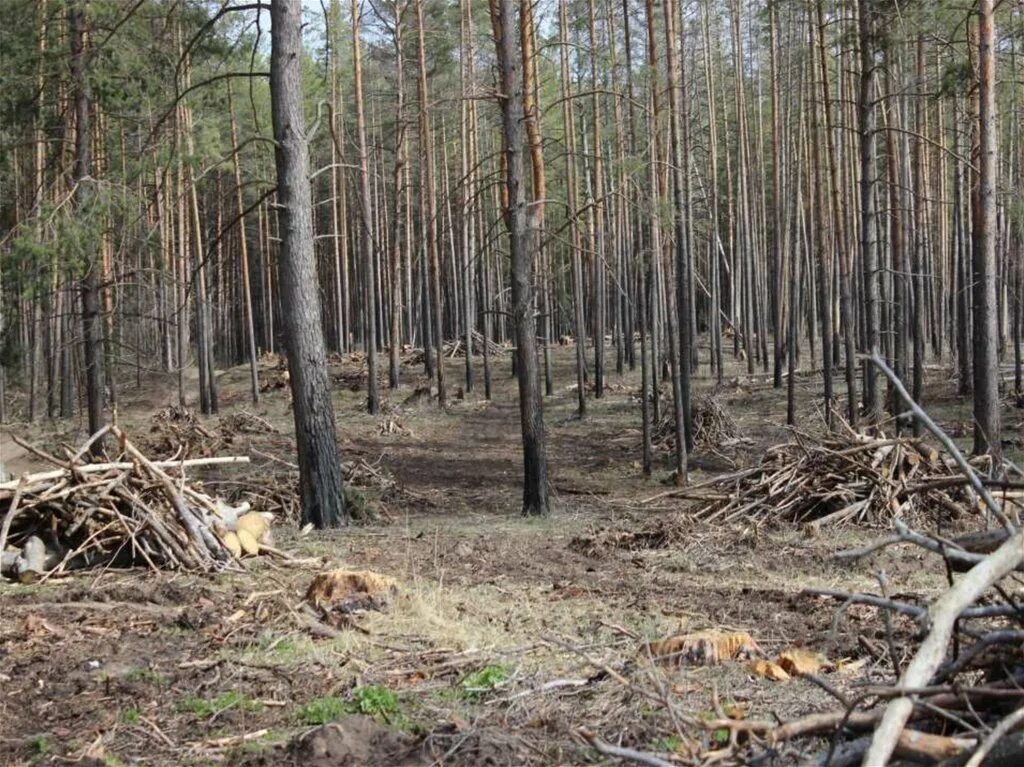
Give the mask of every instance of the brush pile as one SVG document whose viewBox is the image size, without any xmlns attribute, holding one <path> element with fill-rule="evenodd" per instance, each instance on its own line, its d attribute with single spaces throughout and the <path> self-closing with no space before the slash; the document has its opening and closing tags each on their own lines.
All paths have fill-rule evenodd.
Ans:
<svg viewBox="0 0 1024 767">
<path fill-rule="evenodd" d="M 0 483 L 0 556 L 0 571 L 27 582 L 46 574 L 85 567 L 146 565 L 154 569 L 162 568 L 207 571 L 218 569 L 244 553 L 256 554 L 266 536 L 269 519 L 250 512 L 247 505 L 232 508 L 186 481 L 185 470 L 203 465 L 248 463 L 247 457 L 220 457 L 183 460 L 151 461 L 117 427 L 109 428 L 108 448 L 116 449 L 114 458 L 97 460 L 89 456 L 89 447 L 103 432 L 64 460 L 33 450 L 56 468 L 32 474 L 10 482 Z"/>
<path fill-rule="evenodd" d="M 502 357 L 508 351 L 506 347 L 486 338 L 480 333 L 475 330 L 472 334 L 472 354 L 482 357 L 485 347 L 490 357 Z M 444 342 L 443 347 L 445 357 L 451 359 L 465 356 L 465 348 L 464 337 Z M 404 346 L 402 356 L 402 362 L 406 365 L 416 365 L 425 363 L 425 350 L 421 348 L 416 348 Z"/>
<path fill-rule="evenodd" d="M 691 406 L 691 415 L 693 423 L 695 448 L 712 451 L 737 444 L 738 440 L 735 422 L 718 400 L 709 394 L 695 397 Z M 661 418 L 652 432 L 652 444 L 666 451 L 675 450 L 675 414 L 670 387 L 661 397 Z"/>
<path fill-rule="evenodd" d="M 277 429 L 265 419 L 246 410 L 241 410 L 222 416 L 219 420 L 219 430 L 223 436 L 229 439 L 237 435 L 249 435 L 272 434 L 278 433 Z"/>
<path fill-rule="evenodd" d="M 225 499 L 228 503 L 239 505 L 277 520 L 300 523 L 301 515 L 298 470 L 293 465 L 291 469 L 273 471 L 268 463 L 259 464 L 259 471 L 241 481 L 232 480 L 222 483 L 225 487 Z M 373 463 L 361 458 L 341 462 L 342 473 L 347 499 L 355 518 L 360 519 L 360 507 L 370 504 L 363 492 L 370 490 L 375 500 L 375 508 L 380 510 L 382 516 L 389 516 L 383 502 L 399 492 L 398 482 L 381 464 L 380 459 Z"/>
<path fill-rule="evenodd" d="M 246 410 L 241 410 L 221 416 L 217 421 L 210 420 L 205 423 L 195 411 L 185 407 L 175 405 L 163 408 L 152 416 L 149 434 L 143 437 L 139 444 L 148 455 L 169 458 L 196 458 L 213 456 L 221 452 L 240 438 L 264 437 L 280 433 L 277 429 L 264 418 Z"/>
<path fill-rule="evenodd" d="M 180 405 L 168 405 L 152 415 L 150 433 L 142 440 L 147 453 L 164 456 L 181 455 L 189 457 L 205 457 L 217 454 L 225 445 L 227 440 L 216 428 L 212 429 L 203 423 L 194 410 Z"/>
<path fill-rule="evenodd" d="M 695 496 L 700 502 L 693 514 L 701 520 L 720 522 L 749 521 L 812 524 L 816 527 L 839 524 L 888 525 L 894 518 L 911 520 L 921 517 L 934 520 L 939 513 L 954 519 L 979 506 L 976 497 L 954 463 L 940 458 L 938 452 L 918 438 L 862 434 L 847 427 L 819 438 L 793 429 L 791 441 L 767 449 L 757 466 L 717 478 Z M 1006 504 L 1020 503 L 1022 498 L 1011 493 L 1000 494 Z"/>
</svg>

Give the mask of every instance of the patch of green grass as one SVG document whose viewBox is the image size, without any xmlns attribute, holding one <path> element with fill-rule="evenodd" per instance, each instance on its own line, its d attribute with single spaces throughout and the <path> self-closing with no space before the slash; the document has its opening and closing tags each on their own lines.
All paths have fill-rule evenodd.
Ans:
<svg viewBox="0 0 1024 767">
<path fill-rule="evenodd" d="M 729 743 L 730 735 L 730 730 L 727 728 L 719 728 L 712 731 L 711 736 L 711 741 L 718 745 L 725 745 Z"/>
<path fill-rule="evenodd" d="M 296 713 L 297 718 L 302 724 L 311 726 L 327 724 L 340 718 L 351 711 L 349 702 L 337 697 L 330 696 L 326 697 L 314 698 L 299 708 Z"/>
<path fill-rule="evenodd" d="M 129 708 L 122 709 L 119 714 L 119 721 L 124 724 L 129 725 L 134 725 L 138 723 L 141 717 L 141 715 L 137 708 L 133 707 L 127 707 Z"/>
<path fill-rule="evenodd" d="M 352 519 L 358 522 L 374 522 L 379 516 L 373 505 L 371 497 L 367 493 L 360 489 L 347 485 L 343 488 L 346 509 Z"/>
<path fill-rule="evenodd" d="M 257 647 L 260 653 L 272 653 L 284 657 L 294 657 L 297 653 L 299 646 L 294 638 L 287 636 L 274 636 L 270 634 L 263 634 L 259 639 Z"/>
<path fill-rule="evenodd" d="M 235 709 L 247 712 L 256 712 L 262 710 L 262 704 L 237 691 L 231 690 L 222 693 L 213 699 L 206 699 L 195 696 L 189 696 L 181 700 L 176 707 L 178 711 L 190 713 L 199 718 L 206 718 L 230 709 Z"/>
<path fill-rule="evenodd" d="M 399 704 L 397 696 L 393 691 L 382 685 L 370 685 L 362 687 L 358 687 L 353 690 L 353 702 L 356 712 L 379 718 L 387 719 L 399 713 Z"/>
<path fill-rule="evenodd" d="M 436 690 L 431 693 L 431 695 L 435 700 L 446 703 L 456 702 L 462 700 L 463 696 L 462 690 L 459 686 L 458 688 L 445 688 Z"/>
<path fill-rule="evenodd" d="M 654 743 L 654 750 L 658 751 L 673 752 L 677 752 L 682 744 L 682 739 L 677 735 L 671 735 L 660 739 Z"/>
<path fill-rule="evenodd" d="M 491 665 L 480 669 L 466 676 L 460 683 L 462 697 L 471 701 L 478 701 L 509 678 L 509 670 L 505 666 Z"/>
<path fill-rule="evenodd" d="M 301 723 L 307 725 L 322 725 L 338 719 L 347 714 L 361 714 L 371 716 L 381 721 L 393 722 L 400 719 L 398 696 L 384 685 L 369 685 L 353 689 L 351 700 L 330 696 L 312 699 L 297 710 L 296 715 Z"/>
<path fill-rule="evenodd" d="M 141 667 L 139 668 L 134 668 L 125 673 L 124 678 L 127 681 L 141 681 L 161 685 L 167 682 L 166 677 L 148 668 Z"/>
<path fill-rule="evenodd" d="M 286 733 L 273 729 L 269 729 L 265 734 L 258 738 L 246 741 L 238 747 L 237 751 L 243 754 L 256 755 L 261 754 L 268 751 L 277 745 L 285 742 L 289 739 Z"/>
<path fill-rule="evenodd" d="M 37 735 L 30 741 L 30 749 L 34 756 L 39 757 L 45 756 L 52 751 L 52 747 L 48 739 L 45 735 Z"/>
</svg>

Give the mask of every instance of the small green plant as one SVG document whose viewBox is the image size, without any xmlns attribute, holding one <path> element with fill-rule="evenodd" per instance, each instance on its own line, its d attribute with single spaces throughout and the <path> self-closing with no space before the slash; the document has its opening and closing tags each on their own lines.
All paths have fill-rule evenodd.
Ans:
<svg viewBox="0 0 1024 767">
<path fill-rule="evenodd" d="M 298 650 L 298 643 L 293 639 L 287 636 L 274 636 L 270 634 L 265 634 L 260 637 L 257 646 L 258 650 L 262 653 L 273 653 L 281 656 L 290 657 L 296 654 Z"/>
<path fill-rule="evenodd" d="M 231 709 L 235 709 L 247 712 L 253 712 L 262 710 L 262 704 L 237 691 L 231 690 L 223 693 L 212 699 L 206 699 L 195 696 L 189 696 L 180 701 L 177 707 L 179 711 L 192 713 L 199 718 L 206 718 Z"/>
<path fill-rule="evenodd" d="M 312 726 L 323 725 L 338 719 L 350 711 L 350 705 L 341 698 L 331 696 L 312 699 L 297 710 L 297 718 L 302 724 Z"/>
<path fill-rule="evenodd" d="M 653 748 L 658 751 L 673 752 L 677 752 L 680 748 L 682 744 L 682 740 L 679 735 L 670 735 L 656 741 Z"/>
<path fill-rule="evenodd" d="M 372 522 L 376 520 L 378 515 L 371 502 L 371 500 L 361 489 L 346 485 L 343 491 L 346 509 L 352 519 L 358 522 Z"/>
<path fill-rule="evenodd" d="M 134 668 L 125 673 L 124 678 L 127 681 L 138 681 L 149 682 L 155 684 L 163 684 L 167 681 L 164 676 L 148 668 L 141 667 L 139 668 Z"/>
<path fill-rule="evenodd" d="M 379 719 L 389 719 L 399 712 L 399 702 L 395 693 L 382 685 L 370 685 L 355 688 L 352 693 L 355 712 L 372 716 Z"/>
<path fill-rule="evenodd" d="M 301 723 L 308 725 L 322 725 L 338 719 L 347 714 L 361 714 L 371 716 L 379 720 L 393 722 L 401 718 L 399 714 L 399 702 L 396 694 L 383 685 L 370 685 L 354 688 L 350 700 L 329 696 L 312 699 L 297 710 L 296 716 Z"/>
<path fill-rule="evenodd" d="M 35 756 L 40 757 L 44 756 L 50 753 L 52 749 L 51 745 L 48 739 L 45 735 L 37 735 L 32 740 L 30 744 L 31 751 Z"/>
<path fill-rule="evenodd" d="M 138 723 L 141 717 L 140 711 L 134 707 L 129 707 L 121 710 L 119 717 L 120 722 L 127 725 L 134 725 Z"/>
<path fill-rule="evenodd" d="M 460 683 L 463 697 L 468 700 L 477 701 L 508 679 L 509 675 L 508 669 L 502 666 L 492 665 L 480 669 L 466 676 Z"/>
<path fill-rule="evenodd" d="M 728 745 L 730 737 L 730 732 L 728 728 L 719 728 L 712 731 L 711 736 L 711 740 L 718 745 Z"/>
</svg>

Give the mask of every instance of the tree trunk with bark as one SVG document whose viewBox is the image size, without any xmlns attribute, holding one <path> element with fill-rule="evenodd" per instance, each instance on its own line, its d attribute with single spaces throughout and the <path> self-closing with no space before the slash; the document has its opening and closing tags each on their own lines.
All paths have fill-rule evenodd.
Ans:
<svg viewBox="0 0 1024 767">
<path fill-rule="evenodd" d="M 280 236 L 279 271 L 281 300 L 290 310 L 284 313 L 284 334 L 287 350 L 300 473 L 300 489 L 303 520 L 319 528 L 335 527 L 348 521 L 343 492 L 342 477 L 326 361 L 314 249 L 308 151 L 302 93 L 301 0 L 275 0 L 271 7 L 272 31 L 271 64 L 271 99 L 277 178 L 277 195 L 280 208 Z"/>
<path fill-rule="evenodd" d="M 505 217 L 511 255 L 512 307 L 517 346 L 516 353 L 520 412 L 524 458 L 523 514 L 530 516 L 548 514 L 546 445 L 540 377 L 538 363 L 532 279 L 533 254 L 531 250 L 530 226 L 525 191 L 523 80 L 520 58 L 516 54 L 514 45 L 517 38 L 515 20 L 516 0 L 489 0 L 500 79 L 500 99 L 507 166 L 505 179 L 507 194 Z"/>
<path fill-rule="evenodd" d="M 974 197 L 974 344 L 974 453 L 987 453 L 998 458 L 1001 454 L 1001 438 L 999 384 L 1000 375 L 998 354 L 999 336 L 996 290 L 998 271 L 996 251 L 996 177 L 997 171 L 995 97 L 995 45 L 993 0 L 978 0 L 978 133 L 979 137 L 977 187 Z"/>
<path fill-rule="evenodd" d="M 92 193 L 90 129 L 90 105 L 91 95 L 88 70 L 89 53 L 86 49 L 86 0 L 71 0 L 69 9 L 71 60 L 71 71 L 74 90 L 73 106 L 75 122 L 74 202 L 77 213 L 88 216 Z M 95 254 L 87 251 L 84 255 L 83 273 L 79 284 L 81 307 L 88 427 L 91 435 L 99 432 L 103 424 L 103 377 L 102 370 L 103 348 L 100 312 L 100 283 L 97 272 L 98 266 Z M 104 443 L 102 437 L 91 444 L 90 451 L 95 456 L 103 455 Z"/>
</svg>

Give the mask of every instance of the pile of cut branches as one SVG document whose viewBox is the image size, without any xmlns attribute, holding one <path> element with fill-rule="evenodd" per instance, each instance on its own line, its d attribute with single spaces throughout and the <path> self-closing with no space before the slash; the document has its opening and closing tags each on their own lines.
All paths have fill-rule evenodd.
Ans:
<svg viewBox="0 0 1024 767">
<path fill-rule="evenodd" d="M 150 433 L 142 440 L 143 446 L 149 453 L 163 456 L 182 455 L 189 457 L 207 457 L 215 454 L 225 446 L 226 441 L 216 428 L 212 429 L 203 423 L 195 411 L 181 405 L 169 405 L 156 412 L 151 418 Z"/>
<path fill-rule="evenodd" d="M 174 405 L 163 408 L 152 415 L 150 432 L 139 440 L 139 447 L 152 456 L 167 458 L 194 458 L 216 455 L 232 444 L 239 437 L 253 437 L 277 434 L 279 430 L 263 417 L 244 409 L 221 416 L 216 422 L 211 420 L 204 423 L 196 412 L 186 407 Z"/>
<path fill-rule="evenodd" d="M 241 410 L 222 416 L 219 420 L 219 430 L 224 437 L 228 438 L 241 434 L 274 434 L 279 431 L 265 419 L 246 410 Z"/>
<path fill-rule="evenodd" d="M 205 465 L 247 463 L 248 457 L 216 457 L 152 461 L 116 427 L 108 427 L 63 460 L 33 448 L 35 454 L 53 464 L 55 469 L 24 475 L 20 479 L 0 484 L 0 551 L 2 572 L 27 582 L 48 573 L 99 565 L 129 566 L 143 564 L 151 567 L 207 571 L 220 568 L 242 552 L 236 547 L 238 523 L 250 509 L 230 507 L 186 482 L 185 470 Z M 115 438 L 106 440 L 117 453 L 111 457 L 95 458 L 89 454 L 89 447 L 107 431 Z M 256 539 L 265 532 L 265 521 Z"/>
<path fill-rule="evenodd" d="M 934 519 L 939 512 L 953 519 L 979 507 L 977 497 L 953 462 L 941 458 L 936 450 L 919 438 L 861 434 L 844 425 L 844 430 L 818 437 L 793 429 L 790 442 L 769 448 L 755 467 L 715 478 L 694 495 L 700 502 L 693 514 L 706 521 L 730 522 L 740 520 L 775 522 L 812 523 L 817 527 L 844 523 L 887 526 L 893 518 L 914 519 L 923 516 Z M 1012 490 L 999 495 L 1007 505 L 1020 503 L 1022 499 Z"/>
<path fill-rule="evenodd" d="M 224 480 L 216 484 L 225 488 L 225 498 L 229 503 L 242 504 L 248 508 L 284 521 L 299 523 L 301 516 L 298 467 L 275 456 L 275 462 L 289 469 L 274 471 L 265 470 L 266 464 L 262 464 L 260 473 L 240 479 Z M 379 497 L 381 502 L 399 492 L 398 483 L 390 472 L 381 465 L 381 459 L 371 462 L 361 458 L 341 461 L 342 474 L 347 496 L 350 491 L 356 491 L 350 501 L 363 491 L 370 490 L 375 497 Z M 355 518 L 359 519 L 359 513 L 354 513 Z M 361 504 L 368 503 L 364 497 Z M 382 509 L 385 516 L 388 510 Z"/>
<path fill-rule="evenodd" d="M 483 355 L 485 347 L 490 357 L 503 357 L 509 349 L 504 346 L 490 339 L 485 339 L 481 333 L 474 331 L 472 335 L 473 355 Z M 407 347 L 403 347 L 402 360 L 403 364 L 408 365 L 424 364 L 426 351 L 419 347 Z M 464 338 L 460 338 L 444 342 L 443 347 L 444 355 L 448 358 L 465 357 L 465 347 Z"/>
<path fill-rule="evenodd" d="M 804 597 L 836 600 L 836 627 L 851 604 L 868 605 L 878 610 L 877 636 L 886 636 L 886 643 L 874 643 L 861 633 L 861 644 L 874 655 L 873 672 L 863 685 L 846 693 L 826 686 L 840 706 L 834 711 L 817 713 L 788 723 L 766 723 L 762 732 L 751 723 L 745 725 L 760 748 L 776 749 L 781 742 L 815 735 L 831 737 L 831 742 L 814 763 L 834 767 L 887 764 L 894 754 L 917 763 L 980 767 L 1010 767 L 1024 763 L 1024 608 L 1019 573 L 1024 567 L 1024 536 L 1017 519 L 1008 519 L 989 493 L 981 493 L 990 515 L 1001 518 L 1005 527 L 964 537 L 962 541 L 988 541 L 980 549 L 991 552 L 985 555 L 936 536 L 922 534 L 897 520 L 897 538 L 839 555 L 844 560 L 856 559 L 893 542 L 910 543 L 945 557 L 945 569 L 968 570 L 932 603 L 901 593 L 898 599 L 889 596 L 885 573 L 877 575 L 882 593 L 855 593 L 826 589 L 805 589 Z M 896 648 L 894 616 L 917 628 L 909 663 Z M 887 667 L 895 682 L 880 684 L 876 674 Z"/>
<path fill-rule="evenodd" d="M 693 437 L 695 448 L 713 450 L 723 447 L 728 447 L 737 443 L 737 434 L 735 422 L 718 400 L 710 395 L 702 395 L 694 398 L 691 407 L 691 415 L 693 423 Z M 661 409 L 661 418 L 652 431 L 652 444 L 667 451 L 675 450 L 675 414 L 671 391 L 669 388 L 662 396 Z"/>
<path fill-rule="evenodd" d="M 938 571 L 949 578 L 949 588 L 936 598 L 895 589 L 883 571 L 878 573 L 879 594 L 812 588 L 800 593 L 803 599 L 835 601 L 834 631 L 838 631 L 851 605 L 867 605 L 875 611 L 873 631 L 864 631 L 865 610 L 857 612 L 857 642 L 869 655 L 850 664 L 865 669 L 861 680 L 830 681 L 813 669 L 796 674 L 832 696 L 837 705 L 787 721 L 729 715 L 714 693 L 715 718 L 695 717 L 675 707 L 666 679 L 654 684 L 620 680 L 669 710 L 677 732 L 682 724 L 695 735 L 687 755 L 703 764 L 743 765 L 806 764 L 821 767 L 882 767 L 888 764 L 923 764 L 944 767 L 1015 767 L 1024 763 L 1024 537 L 1019 510 L 998 501 L 985 480 L 930 420 L 925 423 L 952 456 L 950 465 L 928 454 L 925 470 L 943 466 L 942 486 L 969 487 L 964 512 L 976 510 L 979 498 L 989 519 L 1000 525 L 953 541 L 916 530 L 902 520 L 894 520 L 895 536 L 839 556 L 852 562 L 895 543 L 913 544 L 943 558 L 933 558 Z M 647 645 L 652 656 L 708 654 L 711 637 L 701 633 Z M 672 763 L 655 754 L 609 744 L 588 732 L 581 733 L 599 752 L 633 762 L 664 767 Z M 861 460 L 882 448 L 911 447 L 917 443 L 852 436 L 846 454 Z M 980 521 L 983 515 L 970 513 L 967 518 Z M 963 473 L 954 478 L 953 465 Z M 967 570 L 955 577 L 952 570 Z M 712 731 L 713 745 L 705 736 Z"/>
</svg>

